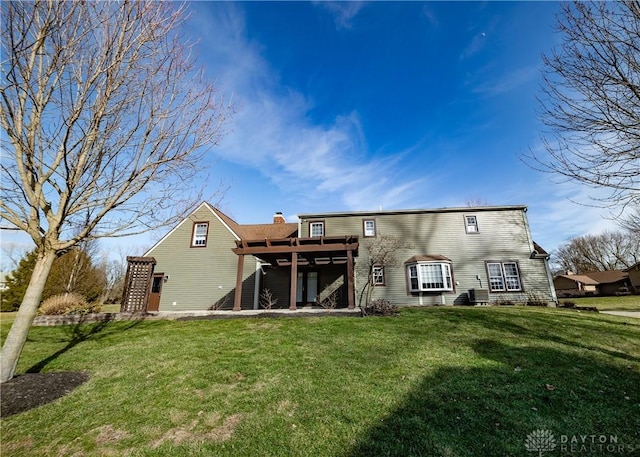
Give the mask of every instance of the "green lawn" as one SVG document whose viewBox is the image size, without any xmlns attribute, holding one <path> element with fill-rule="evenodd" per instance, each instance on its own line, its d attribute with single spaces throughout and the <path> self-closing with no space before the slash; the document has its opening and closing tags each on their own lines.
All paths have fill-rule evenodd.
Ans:
<svg viewBox="0 0 640 457">
<path fill-rule="evenodd" d="M 89 371 L 91 380 L 54 403 L 1 420 L 3 456 L 478 456 L 537 456 L 525 448 L 525 439 L 535 430 L 550 430 L 558 447 L 544 456 L 606 455 L 561 449 L 561 436 L 614 436 L 619 444 L 640 447 L 640 319 L 556 309 L 511 307 L 473 308 L 403 309 L 399 318 L 300 318 L 176 321 L 121 322 L 74 328 L 53 327 L 32 329 L 18 372 L 76 370 Z M 2 324 L 3 338 L 9 325 Z"/>
<path fill-rule="evenodd" d="M 629 295 L 627 296 L 613 296 L 591 297 L 560 299 L 560 303 L 567 301 L 573 302 L 578 306 L 596 307 L 599 311 L 612 310 L 640 311 L 640 295 Z"/>
</svg>

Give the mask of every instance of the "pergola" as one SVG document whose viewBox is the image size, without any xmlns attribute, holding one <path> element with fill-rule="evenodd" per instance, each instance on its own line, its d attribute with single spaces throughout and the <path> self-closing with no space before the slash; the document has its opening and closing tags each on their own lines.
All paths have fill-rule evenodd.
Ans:
<svg viewBox="0 0 640 457">
<path fill-rule="evenodd" d="M 233 311 L 241 311 L 241 305 L 244 261 L 244 255 L 253 255 L 273 265 L 290 267 L 290 297 L 289 310 L 296 310 L 297 280 L 298 266 L 316 265 L 320 266 L 345 264 L 347 271 L 347 285 L 348 309 L 355 309 L 354 263 L 354 259 L 358 254 L 358 236 L 333 236 L 331 237 L 320 237 L 302 238 L 294 237 L 282 239 L 240 240 L 236 241 L 236 248 L 232 249 L 238 256 L 237 276 Z"/>
</svg>

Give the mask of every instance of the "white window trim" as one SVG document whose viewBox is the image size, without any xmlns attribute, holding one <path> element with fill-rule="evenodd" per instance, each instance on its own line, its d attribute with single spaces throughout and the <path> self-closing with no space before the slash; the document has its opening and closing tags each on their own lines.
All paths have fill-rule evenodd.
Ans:
<svg viewBox="0 0 640 457">
<path fill-rule="evenodd" d="M 324 221 L 311 221 L 313 222 L 309 222 L 309 236 L 312 237 L 320 237 L 324 236 L 325 232 L 325 230 Z M 320 226 L 321 228 L 321 233 L 320 235 L 314 234 L 314 226 Z"/>
<path fill-rule="evenodd" d="M 452 272 L 450 263 L 446 262 L 420 261 L 406 264 L 406 271 L 408 288 L 410 292 L 450 292 L 454 290 Z M 433 288 L 424 286 L 427 282 L 427 278 L 423 276 L 423 269 L 420 268 L 421 265 L 438 265 L 440 268 L 440 273 L 442 277 L 444 287 Z M 418 288 L 412 287 L 411 278 L 417 279 Z M 415 267 L 415 271 L 416 275 L 412 277 L 412 267 Z"/>
<path fill-rule="evenodd" d="M 500 262 L 496 261 L 486 262 L 489 288 L 490 292 L 522 292 L 524 289 L 521 274 L 518 263 L 515 261 L 508 261 Z M 497 265 L 500 270 L 500 276 L 492 276 L 490 270 L 490 265 Z M 516 274 L 514 275 L 507 275 L 505 265 L 514 265 Z M 494 287 L 492 282 L 492 278 L 499 278 L 502 285 L 500 288 Z M 509 278 L 511 281 L 516 280 L 518 285 L 517 289 L 509 286 Z"/>
<path fill-rule="evenodd" d="M 372 268 L 372 285 L 377 286 L 382 286 L 386 285 L 385 277 L 384 266 L 380 265 L 373 265 Z M 381 279 L 382 280 L 377 280 L 377 279 Z"/>
<path fill-rule="evenodd" d="M 208 234 L 209 222 L 194 222 L 191 243 L 191 247 L 206 247 L 208 240 Z M 198 234 L 198 228 L 203 226 L 205 227 L 205 234 Z"/>
<path fill-rule="evenodd" d="M 376 235 L 376 223 L 375 219 L 364 219 L 363 222 L 363 233 L 364 237 L 375 237 Z M 367 223 L 371 223 L 372 225 L 371 229 L 368 229 L 367 224 Z"/>
<path fill-rule="evenodd" d="M 466 233 L 479 233 L 478 219 L 477 216 L 473 215 L 465 215 L 464 217 L 465 223 L 465 227 Z M 474 222 L 474 223 L 470 224 L 468 218 L 473 218 Z"/>
</svg>

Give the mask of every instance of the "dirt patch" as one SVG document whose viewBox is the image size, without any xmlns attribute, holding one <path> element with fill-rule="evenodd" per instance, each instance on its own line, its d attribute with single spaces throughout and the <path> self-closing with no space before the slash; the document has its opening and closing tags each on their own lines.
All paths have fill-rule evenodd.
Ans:
<svg viewBox="0 0 640 457">
<path fill-rule="evenodd" d="M 242 414 L 235 414 L 226 418 L 223 423 L 219 426 L 211 430 L 211 431 L 205 435 L 209 439 L 216 442 L 223 442 L 229 440 L 233 435 L 237 426 L 242 419 Z"/>
<path fill-rule="evenodd" d="M 89 380 L 90 376 L 85 372 L 53 372 L 49 373 L 29 373 L 18 376 L 0 385 L 2 393 L 0 404 L 0 417 L 7 417 L 51 402 L 66 395 L 82 384 Z"/>
<path fill-rule="evenodd" d="M 213 427 L 209 432 L 202 432 L 203 424 L 207 429 L 220 422 L 221 416 L 217 414 L 205 416 L 202 420 L 197 419 L 192 421 L 188 426 L 182 427 L 177 427 L 169 430 L 159 438 L 150 444 L 152 449 L 154 449 L 169 441 L 175 445 L 179 445 L 186 442 L 197 443 L 201 443 L 205 441 L 222 442 L 229 440 L 233 435 L 242 418 L 242 414 L 236 414 L 226 417 L 221 424 Z"/>
<path fill-rule="evenodd" d="M 117 429 L 111 425 L 106 425 L 100 427 L 94 430 L 98 431 L 98 435 L 95 440 L 97 445 L 103 445 L 113 443 L 130 437 L 130 434 L 126 431 Z"/>
<path fill-rule="evenodd" d="M 292 403 L 288 400 L 283 400 L 278 404 L 277 409 L 277 413 L 286 415 L 289 417 L 293 417 L 295 413 L 296 407 L 296 405 Z"/>
</svg>

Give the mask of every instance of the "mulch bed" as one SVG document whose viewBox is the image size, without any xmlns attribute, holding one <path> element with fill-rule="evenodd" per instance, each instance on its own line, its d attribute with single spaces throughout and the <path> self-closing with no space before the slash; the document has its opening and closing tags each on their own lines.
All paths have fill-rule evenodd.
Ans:
<svg viewBox="0 0 640 457">
<path fill-rule="evenodd" d="M 69 393 L 89 379 L 89 374 L 85 372 L 52 372 L 48 373 L 29 373 L 15 377 L 7 382 L 0 384 L 1 395 L 0 408 L 0 417 L 7 417 L 51 402 Z"/>
</svg>

